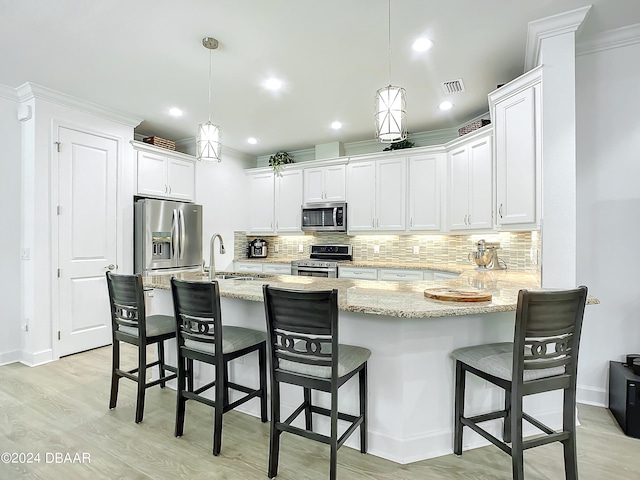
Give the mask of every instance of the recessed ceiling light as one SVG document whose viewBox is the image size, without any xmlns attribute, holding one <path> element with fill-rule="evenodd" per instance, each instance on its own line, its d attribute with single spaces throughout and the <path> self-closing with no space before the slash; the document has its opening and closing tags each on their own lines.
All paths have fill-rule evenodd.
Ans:
<svg viewBox="0 0 640 480">
<path fill-rule="evenodd" d="M 169 110 L 169 114 L 176 117 L 182 116 L 183 114 L 182 110 L 178 108 L 174 107 Z"/>
<path fill-rule="evenodd" d="M 336 130 L 342 128 L 342 123 L 338 121 L 333 121 L 331 125 L 331 128 L 336 129 Z"/>
<path fill-rule="evenodd" d="M 452 108 L 453 106 L 453 104 L 449 101 L 443 101 L 439 106 L 438 108 L 441 110 L 448 110 Z"/>
<path fill-rule="evenodd" d="M 253 137 L 251 137 L 247 139 L 247 142 L 250 144 L 254 145 L 258 143 L 257 139 Z"/>
<path fill-rule="evenodd" d="M 424 52 L 430 49 L 433 45 L 433 41 L 427 38 L 420 38 L 416 40 L 415 40 L 413 44 L 412 45 L 413 50 L 417 52 Z"/>
<path fill-rule="evenodd" d="M 265 81 L 264 86 L 269 90 L 275 91 L 279 90 L 282 86 L 283 85 L 282 81 L 272 77 Z"/>
</svg>

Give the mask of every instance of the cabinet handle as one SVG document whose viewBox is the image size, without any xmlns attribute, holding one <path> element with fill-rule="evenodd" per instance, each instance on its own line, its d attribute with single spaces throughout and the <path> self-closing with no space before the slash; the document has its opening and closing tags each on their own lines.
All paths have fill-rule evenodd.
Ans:
<svg viewBox="0 0 640 480">
<path fill-rule="evenodd" d="M 471 214 L 469 214 L 468 217 L 468 225 L 471 225 Z"/>
<path fill-rule="evenodd" d="M 465 215 L 464 220 L 464 224 L 467 225 L 468 225 L 467 220 L 468 215 Z"/>
<path fill-rule="evenodd" d="M 372 218 L 372 227 L 375 227 L 375 218 Z"/>
<path fill-rule="evenodd" d="M 413 219 L 414 218 L 410 217 L 410 227 L 413 227 Z"/>
<path fill-rule="evenodd" d="M 276 222 L 276 231 L 279 227 L 279 222 Z"/>
<path fill-rule="evenodd" d="M 169 186 L 165 185 L 164 193 L 168 193 L 168 187 Z"/>
<path fill-rule="evenodd" d="M 499 207 L 499 210 L 498 210 L 500 218 L 503 218 L 502 210 L 503 208 L 503 204 L 501 203 Z"/>
<path fill-rule="evenodd" d="M 170 184 L 169 187 L 169 192 L 168 192 L 170 195 L 172 190 Z"/>
</svg>

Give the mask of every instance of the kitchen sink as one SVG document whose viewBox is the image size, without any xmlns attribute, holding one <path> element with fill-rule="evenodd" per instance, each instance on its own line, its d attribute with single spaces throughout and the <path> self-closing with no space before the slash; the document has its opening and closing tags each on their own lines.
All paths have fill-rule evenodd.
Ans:
<svg viewBox="0 0 640 480">
<path fill-rule="evenodd" d="M 220 274 L 215 276 L 216 279 L 220 279 L 245 280 L 254 280 L 254 277 L 250 276 L 235 275 L 229 274 Z"/>
</svg>

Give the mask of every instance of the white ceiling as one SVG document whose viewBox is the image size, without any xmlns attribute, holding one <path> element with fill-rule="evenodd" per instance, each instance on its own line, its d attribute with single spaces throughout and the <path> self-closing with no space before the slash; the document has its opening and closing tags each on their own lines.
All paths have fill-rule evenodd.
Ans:
<svg viewBox="0 0 640 480">
<path fill-rule="evenodd" d="M 296 150 L 334 141 L 349 142 L 373 139 L 373 99 L 376 90 L 388 84 L 388 0 L 54 0 L 0 0 L 0 84 L 12 87 L 31 82 L 145 119 L 135 132 L 145 135 L 155 135 L 177 141 L 194 136 L 198 124 L 207 120 L 209 52 L 200 44 L 203 36 L 217 37 L 221 46 L 213 52 L 212 121 L 221 125 L 223 145 L 258 156 L 280 150 Z M 584 36 L 640 22 L 640 0 L 391 0 L 391 83 L 406 88 L 408 128 L 413 133 L 457 126 L 487 111 L 487 93 L 523 73 L 528 22 L 590 4 L 594 5 L 580 34 Z M 426 54 L 417 55 L 409 48 L 414 39 L 424 34 L 436 43 Z M 440 82 L 462 78 L 467 91 L 462 94 L 444 95 Z M 286 84 L 279 94 L 266 91 L 260 84 L 273 74 Z M 440 112 L 436 106 L 446 98 L 456 105 L 448 112 Z M 171 118 L 167 112 L 174 105 L 184 110 L 182 118 Z M 329 127 L 334 119 L 344 123 L 338 133 Z M 246 144 L 250 135 L 260 140 L 256 146 Z"/>
</svg>

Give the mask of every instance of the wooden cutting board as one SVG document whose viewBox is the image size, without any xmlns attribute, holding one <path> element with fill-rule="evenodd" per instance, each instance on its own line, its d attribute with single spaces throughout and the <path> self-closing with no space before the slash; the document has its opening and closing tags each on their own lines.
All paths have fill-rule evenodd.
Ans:
<svg viewBox="0 0 640 480">
<path fill-rule="evenodd" d="M 492 297 L 491 293 L 480 291 L 470 291 L 446 288 L 436 288 L 434 289 L 425 289 L 424 292 L 425 297 L 444 301 L 463 302 L 478 302 L 491 301 Z"/>
</svg>

